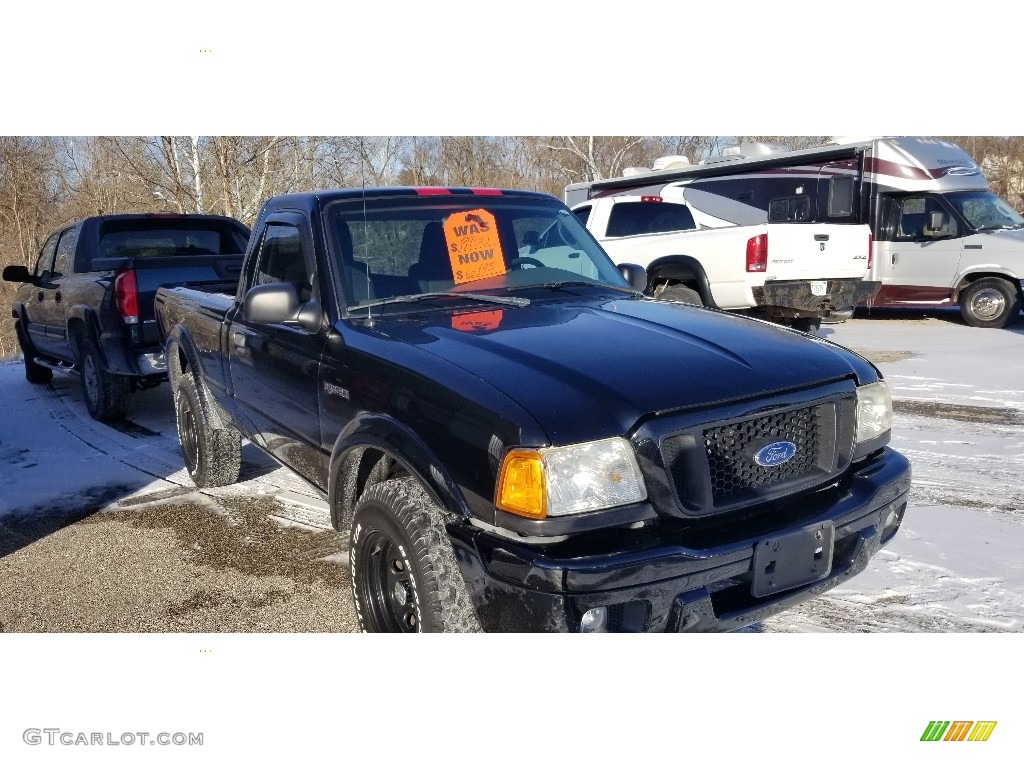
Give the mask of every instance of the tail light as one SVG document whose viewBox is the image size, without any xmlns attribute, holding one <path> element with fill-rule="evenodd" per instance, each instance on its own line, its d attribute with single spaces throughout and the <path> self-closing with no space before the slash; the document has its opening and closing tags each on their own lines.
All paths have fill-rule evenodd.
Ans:
<svg viewBox="0 0 1024 768">
<path fill-rule="evenodd" d="M 761 234 L 749 239 L 747 243 L 746 254 L 746 272 L 762 272 L 766 271 L 768 251 L 768 234 Z"/>
<path fill-rule="evenodd" d="M 867 265 L 867 269 L 870 270 L 873 262 L 873 238 L 871 233 L 869 231 L 868 238 Z"/>
<path fill-rule="evenodd" d="M 128 324 L 135 324 L 139 323 L 138 296 L 137 285 L 134 270 L 128 269 L 118 271 L 114 280 L 114 291 L 116 307 L 124 322 Z"/>
</svg>

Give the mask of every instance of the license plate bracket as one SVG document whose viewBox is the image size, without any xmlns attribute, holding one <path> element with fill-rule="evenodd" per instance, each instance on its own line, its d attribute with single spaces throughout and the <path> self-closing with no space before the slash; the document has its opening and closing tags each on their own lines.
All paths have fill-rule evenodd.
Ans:
<svg viewBox="0 0 1024 768">
<path fill-rule="evenodd" d="M 815 296 L 823 296 L 827 295 L 828 281 L 811 281 L 810 284 L 811 293 Z"/>
<path fill-rule="evenodd" d="M 761 539 L 755 546 L 753 560 L 753 574 L 751 590 L 754 597 L 763 597 L 818 581 L 831 573 L 835 534 L 834 523 L 830 521 L 817 524 L 777 537 Z"/>
</svg>

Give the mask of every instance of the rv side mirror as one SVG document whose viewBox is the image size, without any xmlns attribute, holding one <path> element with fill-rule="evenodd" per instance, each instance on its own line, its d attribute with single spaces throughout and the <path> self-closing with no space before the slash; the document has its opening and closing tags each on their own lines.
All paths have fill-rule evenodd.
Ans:
<svg viewBox="0 0 1024 768">
<path fill-rule="evenodd" d="M 30 273 L 27 267 L 20 265 L 9 265 L 3 269 L 2 278 L 4 281 L 18 283 L 34 283 L 35 279 Z"/>
<path fill-rule="evenodd" d="M 277 324 L 296 319 L 299 309 L 298 293 L 294 284 L 283 282 L 254 286 L 246 294 L 243 302 L 242 313 L 243 319 L 247 322 L 259 324 Z"/>
<path fill-rule="evenodd" d="M 636 264 L 624 263 L 619 266 L 619 271 L 630 285 L 636 290 L 642 292 L 646 290 L 648 280 L 646 270 L 641 266 Z"/>
<path fill-rule="evenodd" d="M 946 218 L 946 213 L 939 211 L 933 211 L 930 213 L 929 224 L 929 228 L 932 232 L 934 234 L 945 228 Z"/>
</svg>

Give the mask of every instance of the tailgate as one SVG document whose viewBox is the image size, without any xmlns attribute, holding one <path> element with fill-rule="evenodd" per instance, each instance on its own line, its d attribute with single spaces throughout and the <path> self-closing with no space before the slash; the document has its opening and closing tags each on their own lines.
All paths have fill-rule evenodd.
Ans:
<svg viewBox="0 0 1024 768">
<path fill-rule="evenodd" d="M 809 280 L 851 278 L 863 279 L 867 274 L 870 230 L 867 225 L 788 222 L 768 224 L 768 258 L 766 280 Z"/>
</svg>

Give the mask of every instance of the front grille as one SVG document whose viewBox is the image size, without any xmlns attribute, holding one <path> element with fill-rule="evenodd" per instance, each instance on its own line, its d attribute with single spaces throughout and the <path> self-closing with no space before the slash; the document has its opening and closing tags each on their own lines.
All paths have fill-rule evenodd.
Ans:
<svg viewBox="0 0 1024 768">
<path fill-rule="evenodd" d="M 659 439 L 660 455 L 678 505 L 676 513 L 686 517 L 698 517 L 749 508 L 823 485 L 843 472 L 851 461 L 855 424 L 855 396 L 838 385 L 817 395 L 796 402 L 781 400 L 743 409 L 735 407 L 705 414 L 705 420 L 680 424 Z M 790 459 L 774 466 L 761 466 L 755 458 L 759 452 L 777 442 L 791 442 L 795 449 Z M 670 499 L 661 497 L 662 503 L 670 503 Z"/>
<path fill-rule="evenodd" d="M 817 469 L 819 456 L 819 409 L 813 407 L 779 413 L 720 426 L 703 431 L 703 440 L 708 460 L 713 497 L 716 504 L 727 503 L 745 490 L 765 487 L 812 473 Z M 753 460 L 754 454 L 763 447 L 778 441 L 789 441 L 797 447 L 793 459 L 777 466 L 761 466 Z"/>
</svg>

